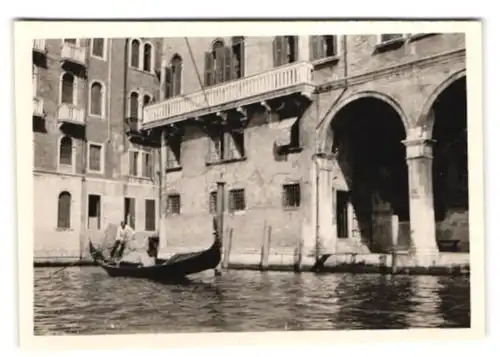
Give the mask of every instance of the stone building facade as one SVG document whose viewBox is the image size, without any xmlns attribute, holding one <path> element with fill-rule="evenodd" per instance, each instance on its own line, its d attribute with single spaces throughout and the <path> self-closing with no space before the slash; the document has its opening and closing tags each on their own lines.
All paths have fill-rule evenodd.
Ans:
<svg viewBox="0 0 500 357">
<path fill-rule="evenodd" d="M 172 251 L 207 247 L 211 240 L 211 220 L 216 204 L 215 188 L 218 181 L 225 182 L 225 233 L 232 255 L 247 261 L 258 259 L 264 242 L 269 240 L 270 252 L 283 261 L 292 261 L 299 256 L 320 256 L 342 252 L 385 252 L 392 249 L 394 238 L 398 249 L 408 250 L 424 260 L 447 248 L 468 251 L 468 215 L 465 34 L 396 34 L 204 38 L 164 38 L 159 100 L 145 108 L 141 129 L 161 135 L 161 226 L 160 230 L 162 251 Z"/>
<path fill-rule="evenodd" d="M 393 232 L 397 232 L 397 247 L 428 257 L 445 248 L 439 242 L 455 243 L 459 251 L 468 251 L 468 220 L 465 34 L 443 34 L 396 34 L 205 38 L 121 39 L 69 39 L 35 40 L 33 47 L 33 109 L 35 201 L 35 258 L 85 257 L 86 237 L 101 235 L 107 224 L 126 219 L 141 233 L 160 232 L 161 253 L 204 248 L 211 244 L 212 216 L 215 212 L 217 181 L 225 182 L 225 238 L 233 256 L 249 262 L 260 259 L 262 246 L 269 242 L 270 253 L 285 263 L 299 257 L 348 252 L 384 252 L 392 249 Z"/>
<path fill-rule="evenodd" d="M 139 232 L 150 233 L 158 230 L 158 190 L 156 170 L 157 151 L 147 137 L 138 135 L 137 125 L 142 113 L 142 107 L 158 95 L 159 81 L 159 65 L 161 57 L 162 41 L 157 39 L 100 39 L 57 39 L 35 40 L 33 44 L 33 111 L 34 175 L 35 259 L 39 261 L 70 260 L 79 259 L 87 254 L 87 238 L 99 239 L 107 225 L 125 219 Z"/>
</svg>

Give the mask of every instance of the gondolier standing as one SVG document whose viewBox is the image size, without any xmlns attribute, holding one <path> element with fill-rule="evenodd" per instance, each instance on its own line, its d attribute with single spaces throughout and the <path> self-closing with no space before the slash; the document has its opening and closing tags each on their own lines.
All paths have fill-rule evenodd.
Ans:
<svg viewBox="0 0 500 357">
<path fill-rule="evenodd" d="M 123 253 L 127 241 L 134 233 L 133 229 L 124 221 L 121 221 L 118 227 L 114 245 L 110 254 L 111 258 L 115 258 L 115 253 L 117 257 L 121 257 Z"/>
</svg>

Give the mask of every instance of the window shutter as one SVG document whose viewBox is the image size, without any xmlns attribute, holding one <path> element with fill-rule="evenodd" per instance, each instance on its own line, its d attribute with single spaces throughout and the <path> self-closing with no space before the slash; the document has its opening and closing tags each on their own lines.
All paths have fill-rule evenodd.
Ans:
<svg viewBox="0 0 500 357">
<path fill-rule="evenodd" d="M 205 55 L 205 84 L 206 86 L 210 86 L 214 84 L 214 65 L 213 56 L 211 52 L 206 52 Z"/>
<path fill-rule="evenodd" d="M 162 54 L 162 48 L 161 44 L 154 46 L 155 50 L 154 72 L 156 73 L 158 79 L 162 78 L 161 77 Z"/>
<path fill-rule="evenodd" d="M 135 174 L 134 156 L 134 152 L 130 151 L 128 153 L 129 160 L 128 161 L 129 163 L 128 168 L 129 166 L 129 175 L 134 176 Z"/>
<path fill-rule="evenodd" d="M 234 77 L 232 78 L 241 78 L 245 76 L 245 53 L 244 49 L 245 43 L 242 37 L 236 44 L 233 48 L 234 49 L 234 53 L 232 54 L 233 62 L 233 69 Z"/>
<path fill-rule="evenodd" d="M 182 66 L 180 63 L 176 63 L 172 68 L 173 72 L 172 76 L 173 76 L 173 96 L 180 95 L 181 91 L 181 80 L 182 76 L 181 69 L 182 71 Z"/>
<path fill-rule="evenodd" d="M 298 36 L 291 36 L 291 40 L 290 45 L 291 45 L 290 52 L 291 58 L 285 61 L 285 63 L 290 63 L 298 61 Z"/>
<path fill-rule="evenodd" d="M 171 68 L 169 67 L 165 67 L 165 84 L 164 82 L 165 90 L 165 97 L 166 99 L 169 98 L 173 96 L 172 85 L 172 75 Z"/>
<path fill-rule="evenodd" d="M 232 49 L 228 47 L 224 47 L 224 57 L 223 55 L 224 63 L 224 67 L 223 80 L 221 81 L 229 81 L 234 78 L 236 78 L 236 74 L 234 70 L 234 68 L 232 64 L 234 59 L 233 56 Z"/>
<path fill-rule="evenodd" d="M 215 59 L 215 84 L 221 83 L 225 80 L 224 79 L 225 58 L 226 48 L 222 46 L 216 48 Z"/>
<path fill-rule="evenodd" d="M 338 54 L 338 37 L 337 35 L 333 35 L 332 37 L 331 35 L 332 41 L 332 48 L 333 56 L 337 56 Z"/>
<path fill-rule="evenodd" d="M 309 40 L 310 42 L 310 58 L 311 60 L 315 60 L 323 57 L 321 49 L 322 49 L 322 45 L 321 36 L 311 36 Z"/>
<path fill-rule="evenodd" d="M 277 36 L 273 41 L 273 58 L 274 66 L 279 66 L 283 64 L 284 51 L 283 42 L 283 37 L 281 36 Z"/>
</svg>

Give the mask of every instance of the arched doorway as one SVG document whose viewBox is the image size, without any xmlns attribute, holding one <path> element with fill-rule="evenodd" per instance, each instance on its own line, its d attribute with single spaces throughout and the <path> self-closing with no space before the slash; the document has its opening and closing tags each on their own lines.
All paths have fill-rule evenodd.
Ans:
<svg viewBox="0 0 500 357">
<path fill-rule="evenodd" d="M 401 110 L 392 102 L 384 97 L 365 96 L 349 102 L 334 115 L 329 128 L 333 137 L 331 149 L 337 162 L 333 185 L 335 205 L 334 213 L 338 240 L 356 238 L 373 252 L 387 251 L 392 248 L 392 218 L 397 216 L 399 223 L 399 234 L 398 245 L 409 245 L 409 217 L 408 172 L 406 164 L 406 151 L 402 142 L 407 137 Z"/>
<path fill-rule="evenodd" d="M 468 251 L 469 247 L 468 200 L 467 111 L 466 77 L 462 76 L 449 84 L 438 95 L 432 105 L 429 118 L 432 122 L 433 156 L 433 163 L 432 167 L 433 179 L 434 213 L 436 224 L 436 237 L 439 242 L 444 242 L 449 244 L 440 244 L 440 249 Z"/>
</svg>

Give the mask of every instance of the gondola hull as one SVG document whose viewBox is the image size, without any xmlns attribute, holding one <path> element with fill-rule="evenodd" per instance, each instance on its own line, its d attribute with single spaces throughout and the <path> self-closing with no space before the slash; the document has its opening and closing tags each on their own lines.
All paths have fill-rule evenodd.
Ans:
<svg viewBox="0 0 500 357">
<path fill-rule="evenodd" d="M 105 258 L 103 254 L 89 241 L 89 249 L 94 262 L 104 269 L 110 277 L 126 277 L 147 279 L 157 281 L 168 281 L 180 279 L 189 275 L 216 268 L 220 262 L 221 258 L 221 250 L 219 242 L 215 241 L 209 249 L 203 251 L 190 253 L 177 254 L 167 259 L 156 259 L 156 264 L 151 266 L 143 266 L 139 264 L 123 262 L 117 263 Z"/>
</svg>

